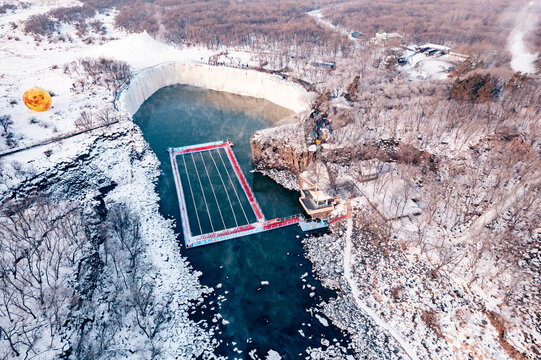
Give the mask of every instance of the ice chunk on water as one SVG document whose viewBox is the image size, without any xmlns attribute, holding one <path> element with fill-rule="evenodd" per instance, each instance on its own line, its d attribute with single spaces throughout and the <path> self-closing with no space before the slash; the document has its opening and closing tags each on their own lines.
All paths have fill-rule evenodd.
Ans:
<svg viewBox="0 0 541 360">
<path fill-rule="evenodd" d="M 326 319 L 321 316 L 317 314 L 315 314 L 315 316 L 320 322 L 323 326 L 328 327 L 329 325 L 328 321 L 326 320 L 328 319 Z"/>
<path fill-rule="evenodd" d="M 266 358 L 268 360 L 279 360 L 283 358 L 279 355 L 279 353 L 271 349 L 271 350 L 268 351 Z"/>
</svg>

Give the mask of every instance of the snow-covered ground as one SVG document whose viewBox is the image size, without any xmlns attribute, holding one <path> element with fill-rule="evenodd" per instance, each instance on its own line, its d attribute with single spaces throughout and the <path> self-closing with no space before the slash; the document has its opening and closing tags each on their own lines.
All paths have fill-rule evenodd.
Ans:
<svg viewBox="0 0 541 360">
<path fill-rule="evenodd" d="M 324 306 L 324 313 L 335 322 L 340 324 L 352 334 L 354 345 L 360 354 L 367 354 L 368 358 L 395 359 L 446 359 L 450 358 L 497 359 L 510 359 L 497 341 L 498 333 L 490 324 L 477 297 L 473 297 L 461 288 L 449 288 L 442 280 L 428 276 L 429 268 L 422 258 L 408 253 L 393 244 L 388 247 L 362 233 L 357 226 L 350 233 L 350 224 L 346 222 L 346 229 L 342 231 L 344 224 L 338 225 L 333 235 L 304 240 L 308 256 L 323 283 L 332 288 L 340 288 L 345 292 Z"/>
<path fill-rule="evenodd" d="M 200 273 L 194 272 L 179 252 L 171 221 L 164 219 L 159 213 L 158 196 L 155 190 L 155 180 L 160 173 L 158 161 L 144 141 L 140 131 L 132 122 L 123 122 L 102 130 L 77 136 L 63 141 L 5 157 L 2 161 L 2 185 L 0 189 L 0 200 L 15 195 L 25 197 L 37 187 L 62 198 L 71 199 L 91 208 L 99 189 L 114 183 L 114 188 L 104 197 L 105 207 L 110 210 L 119 204 L 125 206 L 138 215 L 141 220 L 139 230 L 144 251 L 144 261 L 148 263 L 149 269 L 145 274 L 152 282 L 154 298 L 158 301 L 166 301 L 170 318 L 152 341 L 159 346 L 160 353 L 167 358 L 185 357 L 212 352 L 211 338 L 212 330 L 204 330 L 187 318 L 191 302 L 199 302 L 209 290 L 200 286 L 198 279 Z M 142 355 L 149 349 L 148 340 L 136 326 L 136 313 L 128 309 L 121 323 L 114 325 L 119 331 L 108 339 L 116 350 L 110 350 L 111 358 L 128 358 L 130 352 Z M 94 293 L 93 297 L 84 300 L 80 318 L 97 316 L 105 322 L 110 316 L 107 309 L 112 305 L 107 299 L 112 290 L 103 284 Z M 47 350 L 47 334 L 34 350 L 52 358 L 61 348 Z M 98 329 L 87 331 L 87 347 L 102 340 Z M 65 329 L 67 339 L 79 335 Z M 91 326 L 96 327 L 100 322 L 96 321 Z M 123 295 L 118 293 L 117 302 Z M 24 171 L 16 171 L 20 166 Z M 17 176 L 9 177 L 17 172 Z M 60 341 L 56 338 L 55 345 Z"/>
<path fill-rule="evenodd" d="M 400 345 L 409 357 L 412 360 L 417 360 L 418 358 L 416 352 L 397 330 L 391 326 L 363 302 L 361 292 L 353 279 L 352 270 L 352 262 L 354 261 L 352 257 L 352 243 L 353 221 L 351 214 L 351 210 L 347 220 L 346 235 L 346 241 L 343 258 L 344 266 L 344 276 L 351 290 L 352 295 L 357 306 L 373 319 L 375 323 L 391 335 Z"/>
<path fill-rule="evenodd" d="M 446 79 L 449 73 L 460 60 L 454 56 L 448 54 L 437 57 L 429 57 L 422 53 L 409 50 L 406 50 L 403 56 L 409 61 L 404 66 L 400 66 L 400 70 L 408 74 L 409 80 L 425 80 L 432 79 L 439 80 Z"/>
</svg>

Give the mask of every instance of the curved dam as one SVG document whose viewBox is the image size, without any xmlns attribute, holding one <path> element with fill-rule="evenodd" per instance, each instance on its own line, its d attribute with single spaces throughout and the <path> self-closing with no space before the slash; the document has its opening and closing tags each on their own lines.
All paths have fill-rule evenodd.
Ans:
<svg viewBox="0 0 541 360">
<path fill-rule="evenodd" d="M 161 88 L 172 85 L 183 84 L 213 90 L 231 93 L 239 95 L 265 99 L 275 104 L 297 113 L 308 109 L 315 95 L 307 92 L 299 85 L 284 80 L 277 76 L 257 71 L 221 66 L 213 66 L 195 63 L 169 62 L 144 69 L 136 74 L 130 85 L 121 95 L 119 100 L 121 111 L 133 116 L 144 101 Z"/>
</svg>

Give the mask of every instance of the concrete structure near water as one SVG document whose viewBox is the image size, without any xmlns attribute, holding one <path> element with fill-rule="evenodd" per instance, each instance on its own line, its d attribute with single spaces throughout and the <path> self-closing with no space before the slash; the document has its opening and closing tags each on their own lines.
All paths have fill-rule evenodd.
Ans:
<svg viewBox="0 0 541 360">
<path fill-rule="evenodd" d="M 185 244 L 189 248 L 227 240 L 291 225 L 298 224 L 303 231 L 307 231 L 326 228 L 329 224 L 325 221 L 310 221 L 301 215 L 294 215 L 284 218 L 266 220 L 260 207 L 249 185 L 231 148 L 233 144 L 227 140 L 209 143 L 173 148 L 169 149 L 170 158 L 176 187 Z M 196 177 L 192 180 L 194 173 Z"/>
<path fill-rule="evenodd" d="M 320 190 L 315 186 L 304 188 L 301 189 L 301 196 L 299 199 L 300 202 L 307 214 L 314 218 L 321 219 L 326 217 L 330 212 L 334 210 L 334 206 L 338 201 L 338 199 L 331 196 L 325 192 Z"/>
</svg>

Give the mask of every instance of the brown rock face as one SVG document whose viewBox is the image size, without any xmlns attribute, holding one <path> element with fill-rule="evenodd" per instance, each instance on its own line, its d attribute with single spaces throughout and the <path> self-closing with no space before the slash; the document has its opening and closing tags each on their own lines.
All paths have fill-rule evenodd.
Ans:
<svg viewBox="0 0 541 360">
<path fill-rule="evenodd" d="M 314 153 L 309 152 L 301 130 L 295 125 L 286 125 L 270 129 L 259 131 L 250 139 L 254 169 L 270 177 L 285 187 L 290 189 L 294 189 L 298 188 L 297 175 L 304 170 L 311 161 L 314 161 Z"/>
<path fill-rule="evenodd" d="M 316 161 L 316 154 L 309 151 L 304 131 L 299 123 L 295 123 L 262 130 L 255 133 L 250 140 L 254 169 L 259 172 L 271 178 L 285 187 L 291 189 L 299 189 L 298 175 L 306 169 L 310 163 Z M 413 146 L 393 140 L 367 140 L 363 142 L 324 145 L 318 150 L 317 160 L 326 163 L 333 163 L 341 165 L 348 165 L 361 160 L 377 159 L 383 162 L 392 162 L 416 164 L 428 170 L 436 170 L 438 161 L 432 154 L 419 150 Z"/>
<path fill-rule="evenodd" d="M 263 170 L 269 170 L 273 169 L 281 171 L 286 170 L 297 174 L 298 173 L 304 170 L 309 163 L 314 160 L 314 153 L 309 153 L 306 148 L 301 151 L 297 148 L 292 146 L 277 139 L 263 139 L 259 138 L 257 139 L 251 138 L 251 145 L 254 168 L 256 171 Z"/>
</svg>

